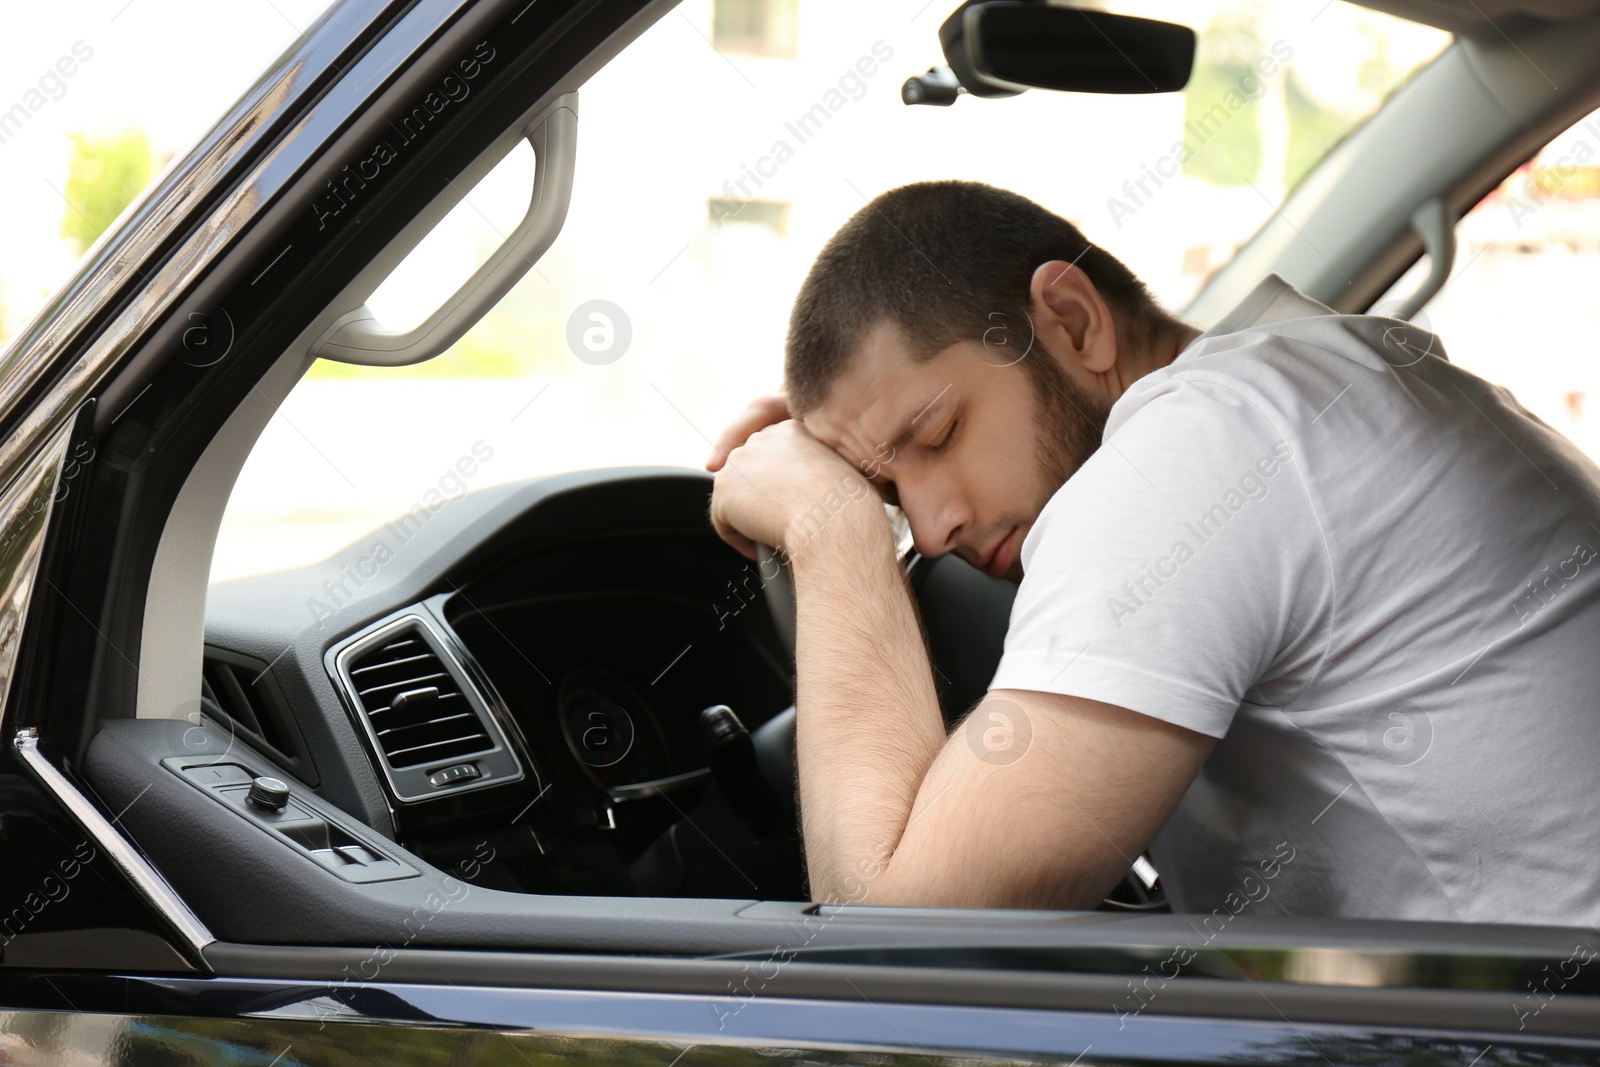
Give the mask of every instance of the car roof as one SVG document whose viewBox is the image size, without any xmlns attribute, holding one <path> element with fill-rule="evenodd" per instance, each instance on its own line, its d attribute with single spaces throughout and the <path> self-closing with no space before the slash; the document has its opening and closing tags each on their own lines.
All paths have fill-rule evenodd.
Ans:
<svg viewBox="0 0 1600 1067">
<path fill-rule="evenodd" d="M 1527 19 L 1557 22 L 1568 22 L 1588 18 L 1600 12 L 1600 0 L 1352 0 L 1360 5 L 1446 30 L 1462 36 L 1500 35 L 1505 24 Z"/>
</svg>

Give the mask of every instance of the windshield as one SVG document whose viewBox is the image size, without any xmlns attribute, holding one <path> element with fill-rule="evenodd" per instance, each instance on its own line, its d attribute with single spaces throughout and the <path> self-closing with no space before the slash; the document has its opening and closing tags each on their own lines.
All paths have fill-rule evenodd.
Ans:
<svg viewBox="0 0 1600 1067">
<path fill-rule="evenodd" d="M 905 78 L 943 64 L 936 32 L 950 5 L 866 9 L 843 0 L 718 0 L 674 9 L 582 88 L 576 185 L 561 237 L 513 291 L 447 354 L 412 368 L 360 368 L 320 361 L 293 391 L 261 437 L 235 487 L 212 565 L 216 580 L 310 563 L 428 498 L 558 471 L 627 464 L 702 465 L 719 430 L 752 398 L 779 388 L 790 304 L 817 251 L 841 224 L 879 192 L 926 178 L 977 179 L 1014 190 L 1058 212 L 1129 265 L 1168 307 L 1181 308 L 1333 143 L 1372 112 L 1398 83 L 1448 45 L 1449 35 L 1335 0 L 1320 7 L 1213 2 L 1113 4 L 1115 11 L 1184 22 L 1201 33 L 1200 55 L 1188 89 L 1179 95 L 1101 96 L 1034 91 L 999 101 L 963 97 L 950 107 L 905 107 L 898 92 Z M 381 321 L 401 327 L 423 316 L 514 227 L 526 202 L 531 162 L 525 148 L 480 185 L 371 302 Z"/>
</svg>

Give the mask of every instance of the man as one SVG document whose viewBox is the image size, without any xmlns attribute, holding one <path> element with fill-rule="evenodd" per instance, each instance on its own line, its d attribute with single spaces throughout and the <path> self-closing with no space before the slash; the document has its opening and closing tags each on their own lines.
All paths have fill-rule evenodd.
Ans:
<svg viewBox="0 0 1600 1067">
<path fill-rule="evenodd" d="M 797 602 L 797 754 L 802 826 L 813 897 L 899 904 L 1084 908 L 1096 905 L 1148 845 L 1177 911 L 1298 914 L 1566 924 L 1600 922 L 1600 655 L 1600 470 L 1501 389 L 1449 364 L 1437 336 L 1388 318 L 1337 315 L 1273 275 L 1204 333 L 1161 310 L 1129 270 L 1063 220 L 1018 195 L 972 182 L 927 182 L 887 192 L 853 217 L 824 247 L 796 299 L 787 343 L 785 396 L 757 402 L 717 446 L 712 521 L 746 555 L 762 542 L 789 554 Z M 923 555 L 950 553 L 1020 585 L 1000 665 L 985 700 L 947 737 L 913 601 L 900 574 L 880 497 L 901 507 Z"/>
</svg>

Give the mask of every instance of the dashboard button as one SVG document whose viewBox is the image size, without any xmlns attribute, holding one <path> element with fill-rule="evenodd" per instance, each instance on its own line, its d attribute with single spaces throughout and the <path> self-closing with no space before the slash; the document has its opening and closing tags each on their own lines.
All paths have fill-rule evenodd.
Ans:
<svg viewBox="0 0 1600 1067">
<path fill-rule="evenodd" d="M 210 787 L 251 782 L 254 776 L 241 766 L 234 764 L 204 764 L 184 768 L 184 773 L 195 782 Z"/>
</svg>

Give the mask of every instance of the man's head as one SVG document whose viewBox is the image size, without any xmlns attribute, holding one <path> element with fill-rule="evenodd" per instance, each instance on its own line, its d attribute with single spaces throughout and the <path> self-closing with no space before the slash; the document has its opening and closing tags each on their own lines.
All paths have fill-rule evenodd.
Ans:
<svg viewBox="0 0 1600 1067">
<path fill-rule="evenodd" d="M 790 409 L 810 431 L 856 465 L 902 507 L 925 556 L 954 552 L 973 565 L 1019 580 L 1021 542 L 1048 499 L 1099 445 L 1110 407 L 1133 380 L 1169 361 L 1198 332 L 1160 309 L 1139 279 L 1109 253 L 1087 242 L 1075 226 L 1021 196 L 977 182 L 941 181 L 912 184 L 882 194 L 849 220 L 819 254 L 796 299 L 788 335 L 785 376 Z"/>
</svg>

